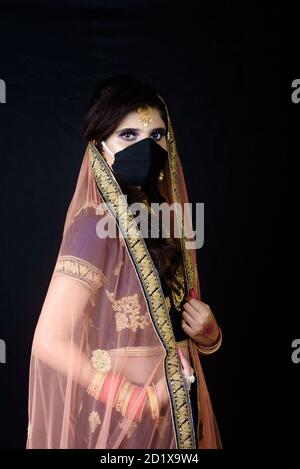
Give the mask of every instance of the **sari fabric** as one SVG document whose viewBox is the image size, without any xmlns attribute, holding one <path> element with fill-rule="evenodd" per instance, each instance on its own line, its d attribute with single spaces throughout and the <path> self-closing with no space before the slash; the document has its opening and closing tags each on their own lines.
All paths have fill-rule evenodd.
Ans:
<svg viewBox="0 0 300 469">
<path fill-rule="evenodd" d="M 222 444 L 201 365 L 201 358 L 193 342 L 188 336 L 177 334 L 179 310 L 176 319 L 170 307 L 169 292 L 164 287 L 131 211 L 111 169 L 97 149 L 94 142 L 89 142 L 86 148 L 73 197 L 67 212 L 58 255 L 35 331 L 30 360 L 27 448 L 93 448 L 118 449 L 133 448 L 156 449 L 222 448 Z M 128 415 L 116 410 L 109 392 L 107 402 L 100 402 L 86 391 L 96 372 L 110 372 L 114 376 L 121 374 L 125 380 L 140 386 L 142 390 Z M 168 160 L 164 169 L 164 179 L 158 182 L 159 190 L 169 204 L 177 202 L 179 207 L 188 202 L 187 191 L 170 119 L 168 113 Z M 183 236 L 181 240 L 185 289 L 194 288 L 200 298 L 200 292 L 195 249 L 187 247 L 187 241 L 193 234 L 190 214 L 183 219 L 177 209 L 172 221 L 171 233 L 178 227 Z M 136 424 L 134 416 L 149 385 L 162 381 L 166 400 L 159 410 L 159 418 L 153 419 L 149 412 L 143 412 L 141 420 Z M 196 378 L 192 391 L 188 390 L 177 351 L 179 346 L 188 350 Z M 98 236 L 105 223 L 115 227 L 115 236 Z"/>
</svg>

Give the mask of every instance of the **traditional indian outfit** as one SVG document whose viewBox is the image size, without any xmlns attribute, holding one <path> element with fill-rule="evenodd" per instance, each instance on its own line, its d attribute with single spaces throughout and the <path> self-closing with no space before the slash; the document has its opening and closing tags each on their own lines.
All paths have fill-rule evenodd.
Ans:
<svg viewBox="0 0 300 469">
<path fill-rule="evenodd" d="M 163 170 L 164 176 L 157 186 L 167 202 L 177 207 L 172 218 L 171 235 L 178 229 L 181 234 L 182 262 L 176 273 L 182 287 L 170 289 L 159 275 L 132 212 L 112 170 L 98 150 L 94 141 L 88 143 L 81 166 L 75 191 L 68 210 L 56 263 L 35 332 L 30 362 L 27 448 L 86 448 L 127 449 L 131 448 L 158 449 L 222 448 L 222 444 L 201 365 L 201 356 L 218 349 L 201 347 L 184 333 L 181 327 L 181 307 L 187 292 L 192 286 L 200 299 L 200 292 L 195 249 L 189 248 L 187 244 L 192 232 L 191 216 L 178 209 L 188 203 L 187 191 L 169 114 L 164 102 L 168 118 L 167 139 L 168 160 Z M 188 350 L 196 380 L 189 389 L 182 368 L 177 348 Z M 62 327 L 65 332 L 65 348 L 47 347 L 43 325 L 47 317 L 47 336 L 53 339 Z M 99 237 L 99 224 L 105 220 L 116 227 L 116 237 Z M 159 380 L 163 380 L 167 404 L 157 408 L 158 401 L 154 386 Z M 145 410 L 145 399 L 149 399 L 151 412 Z"/>
</svg>

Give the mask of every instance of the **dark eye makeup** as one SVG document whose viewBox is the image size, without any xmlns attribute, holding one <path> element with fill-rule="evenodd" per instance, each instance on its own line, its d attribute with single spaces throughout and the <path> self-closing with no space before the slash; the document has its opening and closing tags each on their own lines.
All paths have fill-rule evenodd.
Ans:
<svg viewBox="0 0 300 469">
<path fill-rule="evenodd" d="M 118 135 L 119 136 L 125 140 L 129 141 L 134 139 L 135 138 L 139 135 L 139 133 L 138 129 L 127 128 L 122 130 L 117 133 Z M 166 134 L 166 130 L 163 128 L 155 128 L 157 129 L 153 129 L 150 135 L 150 137 L 157 141 L 161 140 Z"/>
</svg>

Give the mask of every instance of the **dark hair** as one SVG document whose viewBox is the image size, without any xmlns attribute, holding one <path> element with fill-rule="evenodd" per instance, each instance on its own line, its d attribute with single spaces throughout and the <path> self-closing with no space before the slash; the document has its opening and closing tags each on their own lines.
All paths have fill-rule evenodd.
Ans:
<svg viewBox="0 0 300 469">
<path fill-rule="evenodd" d="M 94 140 L 98 149 L 102 151 L 101 141 L 106 139 L 112 134 L 126 114 L 139 107 L 147 104 L 158 109 L 167 128 L 167 117 L 164 105 L 152 87 L 131 76 L 125 75 L 121 75 L 108 78 L 100 82 L 97 87 L 92 98 L 84 120 L 83 126 L 84 138 L 86 142 Z M 182 256 L 179 238 L 166 238 L 159 236 L 159 238 L 154 238 L 150 236 L 151 225 L 149 220 L 149 236 L 144 238 L 146 244 L 155 265 L 160 275 L 168 287 L 173 288 L 177 283 L 175 275 L 176 270 L 182 260 Z M 156 184 L 142 186 L 141 190 L 134 186 L 128 186 L 123 183 L 116 177 L 123 193 L 127 195 L 127 201 L 129 205 L 135 202 L 141 202 L 147 198 L 148 203 L 155 202 L 161 203 L 165 201 L 164 197 L 160 194 Z"/>
</svg>

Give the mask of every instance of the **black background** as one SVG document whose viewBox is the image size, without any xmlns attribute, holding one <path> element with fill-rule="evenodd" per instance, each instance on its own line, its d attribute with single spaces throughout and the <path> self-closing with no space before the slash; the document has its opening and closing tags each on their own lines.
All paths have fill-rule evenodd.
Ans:
<svg viewBox="0 0 300 469">
<path fill-rule="evenodd" d="M 300 77 L 287 71 L 283 41 L 283 12 L 273 3 L 264 7 L 261 3 L 221 2 L 110 1 L 96 0 L 54 1 L 39 2 L 2 2 L 0 22 L 1 55 L 0 78 L 6 81 L 8 103 L 0 105 L 1 199 L 1 250 L 2 264 L 0 337 L 7 343 L 7 363 L 0 365 L 1 392 L 0 407 L 0 447 L 5 448 L 24 448 L 26 438 L 28 369 L 33 332 L 47 289 L 58 251 L 66 212 L 73 193 L 84 150 L 81 132 L 82 120 L 95 86 L 99 80 L 115 74 L 131 74 L 156 86 L 168 105 L 186 178 L 190 202 L 205 202 L 205 243 L 198 253 L 199 272 L 202 298 L 214 311 L 223 330 L 224 342 L 219 352 L 202 360 L 223 442 L 225 448 L 295 447 L 298 437 L 299 408 L 296 381 L 300 366 L 291 362 L 291 341 L 300 336 L 296 324 L 297 308 L 292 307 L 293 294 L 297 293 L 296 276 L 291 275 L 293 230 L 290 223 L 298 214 L 293 204 L 297 181 L 289 177 L 289 161 L 287 155 L 288 107 L 296 114 L 297 105 L 291 104 L 291 81 Z"/>
</svg>

